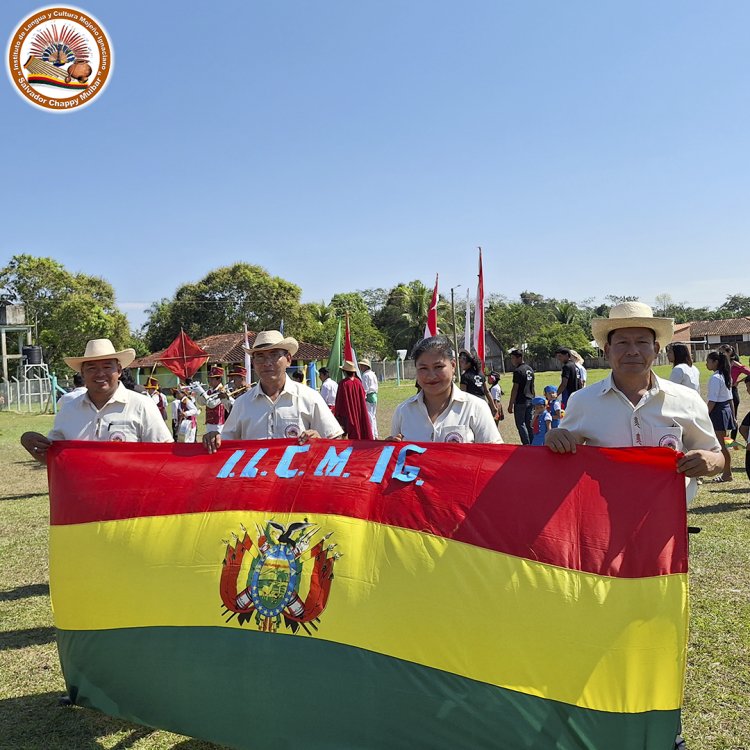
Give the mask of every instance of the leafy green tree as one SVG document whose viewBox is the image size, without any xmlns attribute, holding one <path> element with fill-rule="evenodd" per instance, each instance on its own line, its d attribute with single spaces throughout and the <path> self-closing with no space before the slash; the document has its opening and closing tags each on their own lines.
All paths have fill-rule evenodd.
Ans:
<svg viewBox="0 0 750 750">
<path fill-rule="evenodd" d="M 331 306 L 323 302 L 303 303 L 301 307 L 301 313 L 302 319 L 300 324 L 296 330 L 296 335 L 299 339 L 307 342 L 324 346 L 329 346 L 331 341 L 326 338 L 326 333 L 325 324 L 330 320 L 335 317 L 335 312 Z"/>
<path fill-rule="evenodd" d="M 527 344 L 535 332 L 554 319 L 550 310 L 544 305 L 533 305 L 520 302 L 493 302 L 489 304 L 485 314 L 485 322 L 486 328 L 492 331 L 506 352 L 512 348 L 521 347 Z"/>
<path fill-rule="evenodd" d="M 385 304 L 375 317 L 375 324 L 388 340 L 391 350 L 402 349 L 411 350 L 417 342 L 422 339 L 432 298 L 433 289 L 417 279 L 406 284 L 401 283 L 391 289 Z M 450 307 L 444 301 L 438 308 L 438 327 L 448 333 L 452 328 L 446 308 Z"/>
<path fill-rule="evenodd" d="M 582 328 L 576 324 L 564 324 L 556 321 L 545 324 L 529 338 L 528 346 L 531 356 L 537 358 L 552 358 L 559 347 L 566 347 L 577 350 L 583 356 L 592 355 L 594 352 Z"/>
<path fill-rule="evenodd" d="M 360 293 L 355 293 L 342 293 L 334 295 L 330 303 L 330 307 L 335 314 L 324 324 L 325 340 L 325 345 L 330 346 L 333 341 L 339 319 L 343 321 L 348 313 L 352 345 L 358 357 L 367 356 L 388 356 L 388 349 L 386 341 L 382 333 L 374 325 L 367 306 Z"/>
<path fill-rule="evenodd" d="M 245 263 L 239 263 L 213 270 L 198 282 L 181 285 L 171 300 L 163 298 L 148 309 L 148 319 L 144 327 L 144 339 L 152 351 L 166 347 L 179 332 L 181 327 L 194 339 L 216 334 L 242 331 L 245 323 L 253 331 L 278 329 L 284 319 L 285 332 L 300 337 L 307 322 L 300 302 L 301 291 L 298 286 L 279 277 L 272 276 L 262 267 Z"/>
<path fill-rule="evenodd" d="M 44 349 L 45 360 L 53 370 L 64 370 L 63 357 L 82 354 L 88 340 L 94 338 L 110 338 L 117 348 L 130 346 L 133 342 L 126 317 L 116 306 L 114 288 L 102 278 L 67 271 L 62 264 L 51 258 L 20 254 L 12 257 L 8 264 L 0 270 L 0 286 L 4 287 L 12 300 L 24 305 L 28 323 L 35 326 L 37 340 Z"/>
<path fill-rule="evenodd" d="M 718 315 L 723 318 L 736 318 L 750 316 L 750 296 L 737 294 L 728 295 L 724 303 L 717 308 Z"/>
<path fill-rule="evenodd" d="M 388 290 L 381 288 L 372 288 L 374 289 L 358 290 L 357 292 L 362 298 L 371 316 L 375 316 L 386 304 L 388 296 Z"/>
<path fill-rule="evenodd" d="M 676 323 L 685 323 L 695 321 L 710 320 L 718 318 L 717 311 L 706 307 L 696 308 L 690 306 L 684 301 L 679 303 L 673 303 L 664 308 L 663 315 L 674 319 Z"/>
<path fill-rule="evenodd" d="M 527 291 L 522 291 L 519 296 L 522 304 L 529 306 L 539 306 L 544 305 L 548 302 L 542 294 Z"/>
<path fill-rule="evenodd" d="M 609 294 L 611 295 L 606 295 L 605 299 L 608 301 L 610 306 L 614 306 L 626 302 L 630 302 L 639 301 L 639 297 L 630 295 L 617 295 Z"/>
<path fill-rule="evenodd" d="M 567 300 L 561 300 L 554 305 L 553 310 L 553 315 L 558 322 L 565 324 L 571 324 L 577 321 L 581 315 L 578 307 L 575 302 L 571 302 Z"/>
</svg>

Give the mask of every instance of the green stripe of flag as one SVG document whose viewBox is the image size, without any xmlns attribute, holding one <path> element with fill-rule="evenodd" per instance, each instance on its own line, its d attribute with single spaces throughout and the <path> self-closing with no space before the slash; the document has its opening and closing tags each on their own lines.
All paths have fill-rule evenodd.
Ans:
<svg viewBox="0 0 750 750">
<path fill-rule="evenodd" d="M 494 748 L 505 750 L 549 750 L 549 737 L 556 737 L 556 750 L 664 749 L 673 746 L 679 719 L 679 711 L 621 714 L 589 710 L 485 684 L 376 653 L 308 637 L 223 628 L 163 627 L 86 631 L 58 631 L 58 644 L 69 693 L 75 702 L 129 720 L 248 750 L 275 747 L 281 737 L 297 737 L 305 750 L 366 750 Z"/>
</svg>

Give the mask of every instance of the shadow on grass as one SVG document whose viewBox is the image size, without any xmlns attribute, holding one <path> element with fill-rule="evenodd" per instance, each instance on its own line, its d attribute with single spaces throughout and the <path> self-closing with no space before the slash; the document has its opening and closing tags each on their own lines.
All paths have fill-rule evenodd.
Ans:
<svg viewBox="0 0 750 750">
<path fill-rule="evenodd" d="M 689 509 L 689 513 L 699 515 L 711 514 L 736 511 L 746 510 L 750 509 L 750 502 L 722 502 L 711 505 Z M 746 493 L 747 489 L 737 489 L 733 490 L 724 490 L 722 494 L 731 493 L 735 494 Z"/>
<path fill-rule="evenodd" d="M 58 704 L 62 694 L 57 691 L 0 700 L 0 748 L 10 748 L 28 750 L 100 750 L 103 746 L 101 740 L 111 735 L 125 735 L 113 744 L 106 746 L 112 750 L 128 750 L 144 739 L 154 734 L 157 730 L 110 717 L 93 710 L 72 706 L 63 707 Z M 168 746 L 174 750 L 209 750 L 220 746 L 196 740 L 176 738 L 175 744 Z"/>
<path fill-rule="evenodd" d="M 5 601 L 10 601 L 39 596 L 49 596 L 49 585 L 45 583 L 27 585 L 4 591 L 0 591 L 0 602 Z"/>
<path fill-rule="evenodd" d="M 31 646 L 44 645 L 55 641 L 55 629 L 51 627 L 39 627 L 37 628 L 0 632 L 0 651 L 2 651 L 25 648 Z"/>
<path fill-rule="evenodd" d="M 0 501 L 20 500 L 46 496 L 49 492 L 38 492 L 34 493 L 30 493 L 17 495 L 0 495 Z"/>
<path fill-rule="evenodd" d="M 47 750 L 51 748 L 74 748 L 78 750 L 101 750 L 102 746 L 96 739 L 110 734 L 125 732 L 129 733 L 110 748 L 114 750 L 126 750 L 143 738 L 153 733 L 153 729 L 116 720 L 76 707 L 63 707 L 59 705 L 60 692 L 50 692 L 40 694 L 0 700 L 0 726 L 4 727 L 0 747 L 19 748 L 30 750 Z"/>
</svg>

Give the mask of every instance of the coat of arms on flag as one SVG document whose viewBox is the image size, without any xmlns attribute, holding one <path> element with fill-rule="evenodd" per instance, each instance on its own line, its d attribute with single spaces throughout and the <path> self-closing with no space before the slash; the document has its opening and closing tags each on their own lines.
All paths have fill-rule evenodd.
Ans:
<svg viewBox="0 0 750 750">
<path fill-rule="evenodd" d="M 320 615 L 326 606 L 333 577 L 334 562 L 342 556 L 335 543 L 325 544 L 333 532 L 327 534 L 310 549 L 310 543 L 321 528 L 305 520 L 301 522 L 293 522 L 286 526 L 273 520 L 266 521 L 264 529 L 257 528 L 258 536 L 254 544 L 246 528 L 242 527 L 243 538 L 233 534 L 234 543 L 224 540 L 227 545 L 220 585 L 225 614 L 230 614 L 227 622 L 237 615 L 240 624 L 253 621 L 260 631 L 277 632 L 283 618 L 285 626 L 294 633 L 301 627 L 309 634 L 308 626 L 316 630 Z M 245 587 L 237 592 L 237 583 L 247 554 L 251 559 Z M 311 569 L 305 599 L 300 596 L 303 568 L 306 563 Z"/>
</svg>

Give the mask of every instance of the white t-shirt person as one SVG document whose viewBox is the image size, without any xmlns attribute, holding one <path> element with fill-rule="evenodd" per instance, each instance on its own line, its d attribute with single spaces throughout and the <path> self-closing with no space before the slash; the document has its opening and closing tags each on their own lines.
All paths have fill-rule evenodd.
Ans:
<svg viewBox="0 0 750 750">
<path fill-rule="evenodd" d="M 686 363 L 682 363 L 674 366 L 668 379 L 672 382 L 689 387 L 700 392 L 700 373 L 697 368 Z"/>
</svg>

